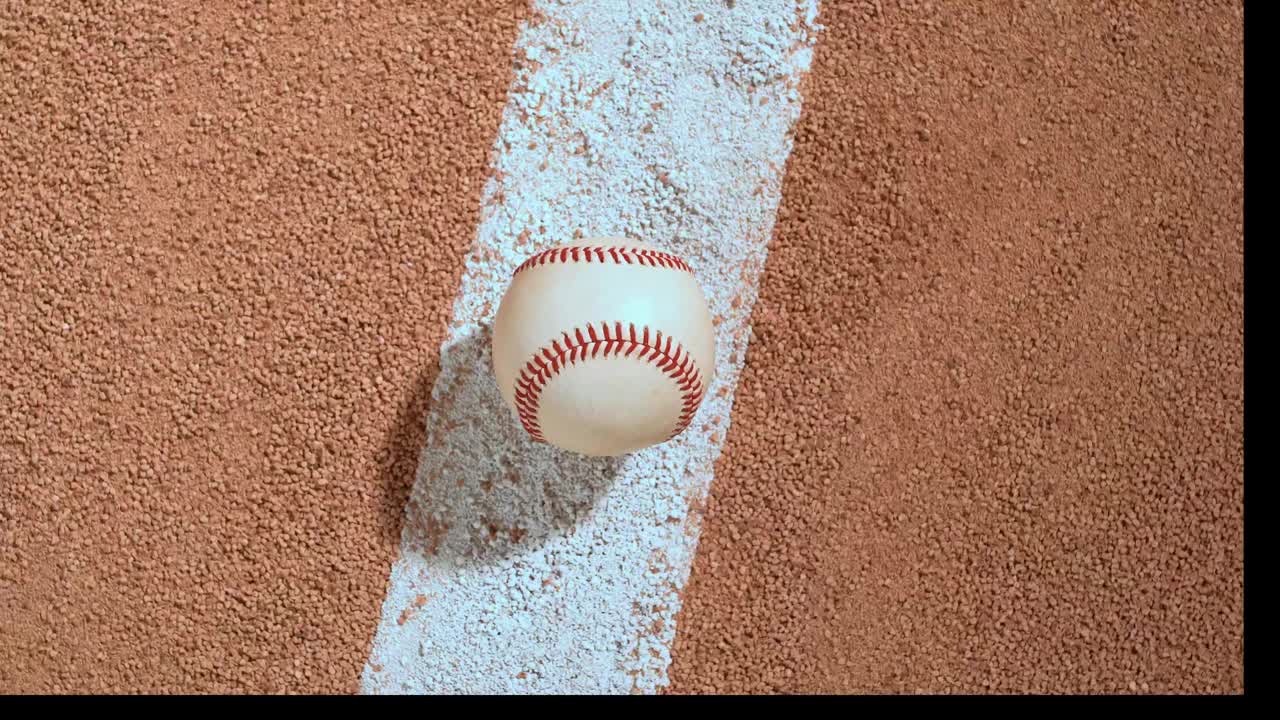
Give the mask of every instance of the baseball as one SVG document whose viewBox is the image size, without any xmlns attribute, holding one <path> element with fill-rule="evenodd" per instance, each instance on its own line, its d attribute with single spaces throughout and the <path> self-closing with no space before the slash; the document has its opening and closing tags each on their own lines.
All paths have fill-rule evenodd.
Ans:
<svg viewBox="0 0 1280 720">
<path fill-rule="evenodd" d="M 639 242 L 610 238 L 579 241 L 535 254 L 518 267 L 497 311 L 492 340 L 493 368 L 502 396 L 532 439 L 585 455 L 617 456 L 663 442 L 679 434 L 690 424 L 714 376 L 714 329 L 708 305 L 689 265 L 676 255 Z"/>
</svg>

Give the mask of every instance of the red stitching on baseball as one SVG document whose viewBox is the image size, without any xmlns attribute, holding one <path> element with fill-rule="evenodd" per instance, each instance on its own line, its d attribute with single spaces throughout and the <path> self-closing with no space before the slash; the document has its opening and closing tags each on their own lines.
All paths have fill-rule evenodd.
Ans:
<svg viewBox="0 0 1280 720">
<path fill-rule="evenodd" d="M 553 248 L 533 255 L 516 268 L 513 275 L 535 266 L 540 266 L 550 263 L 585 262 L 589 263 L 594 262 L 605 263 L 607 258 L 615 264 L 638 264 L 644 266 L 676 269 L 692 273 L 692 268 L 683 260 L 675 255 L 661 251 L 620 246 L 571 246 L 573 247 Z"/>
<path fill-rule="evenodd" d="M 516 381 L 515 402 L 520 422 L 535 441 L 547 442 L 537 420 L 541 394 L 548 383 L 566 367 L 588 358 L 607 357 L 621 353 L 626 358 L 640 350 L 637 357 L 657 367 L 675 382 L 681 396 L 681 411 L 674 430 L 665 438 L 669 440 L 684 430 L 690 423 L 705 394 L 701 372 L 691 355 L 669 335 L 664 338 L 663 333 L 644 326 L 638 338 L 636 325 L 629 323 L 625 332 L 622 322 L 589 324 L 582 328 L 575 328 L 536 351 L 525 365 Z"/>
</svg>

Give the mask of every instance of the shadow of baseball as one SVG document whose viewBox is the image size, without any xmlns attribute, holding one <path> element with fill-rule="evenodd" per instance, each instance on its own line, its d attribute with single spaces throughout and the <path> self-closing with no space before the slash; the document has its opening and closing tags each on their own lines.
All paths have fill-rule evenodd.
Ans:
<svg viewBox="0 0 1280 720">
<path fill-rule="evenodd" d="M 443 347 L 426 423 L 426 443 L 419 457 L 415 481 L 405 508 L 402 545 L 406 552 L 420 553 L 430 564 L 490 564 L 536 548 L 558 535 L 572 534 L 577 523 L 588 515 L 616 478 L 621 459 L 584 457 L 531 441 L 501 397 L 491 369 L 490 329 L 486 324 Z"/>
</svg>

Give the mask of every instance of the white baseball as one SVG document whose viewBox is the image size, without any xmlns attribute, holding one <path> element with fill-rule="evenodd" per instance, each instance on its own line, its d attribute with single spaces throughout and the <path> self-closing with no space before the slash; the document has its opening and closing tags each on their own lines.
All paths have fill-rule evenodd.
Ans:
<svg viewBox="0 0 1280 720">
<path fill-rule="evenodd" d="M 622 239 L 583 240 L 533 255 L 517 269 L 496 315 L 492 344 L 494 372 L 503 397 L 531 438 L 586 455 L 617 456 L 668 440 L 683 431 L 693 418 L 714 376 L 714 329 L 707 302 L 689 266 L 677 256 L 646 244 Z"/>
</svg>

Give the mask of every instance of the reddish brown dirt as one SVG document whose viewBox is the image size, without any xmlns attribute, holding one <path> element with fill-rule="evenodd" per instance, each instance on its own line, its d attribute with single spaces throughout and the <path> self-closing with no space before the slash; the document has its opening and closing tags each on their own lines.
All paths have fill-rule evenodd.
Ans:
<svg viewBox="0 0 1280 720">
<path fill-rule="evenodd" d="M 0 691 L 352 691 L 373 633 L 423 430 L 424 409 L 464 253 L 474 235 L 481 186 L 511 71 L 511 48 L 523 2 L 456 0 L 419 4 L 364 0 L 328 10 L 294 3 L 116 1 L 89 5 L 74 0 L 0 5 L 0 619 Z"/>
<path fill-rule="evenodd" d="M 1242 690 L 1242 24 L 1238 3 L 885 3 L 824 2 L 825 23 L 754 322 L 755 333 L 682 615 L 672 671 L 677 692 L 1234 692 Z"/>
<path fill-rule="evenodd" d="M 830 3 L 755 320 L 755 336 L 680 625 L 673 669 L 674 691 L 1239 691 L 1241 670 L 1241 30 L 1238 5 L 1173 3 L 1055 9 L 1048 3 Z M 350 3 L 345 11 L 223 2 L 6 3 L 0 11 L 0 621 L 0 691 L 351 691 L 377 620 L 442 332 L 471 236 L 522 2 Z"/>
</svg>

